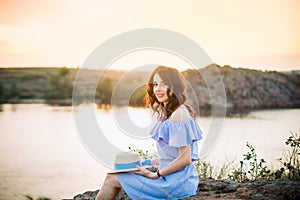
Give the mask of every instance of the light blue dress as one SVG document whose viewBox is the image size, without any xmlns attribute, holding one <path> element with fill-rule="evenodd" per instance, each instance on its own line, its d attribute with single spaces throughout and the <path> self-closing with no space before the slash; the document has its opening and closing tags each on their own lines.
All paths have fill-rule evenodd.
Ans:
<svg viewBox="0 0 300 200">
<path fill-rule="evenodd" d="M 193 162 L 180 170 L 157 179 L 150 179 L 140 175 L 132 173 L 119 173 L 118 176 L 119 181 L 123 188 L 130 198 L 134 200 L 141 199 L 147 200 L 172 199 L 182 199 L 196 194 L 198 183 L 198 175 L 194 166 Z M 175 159 L 178 155 L 178 147 L 188 146 L 191 145 L 191 153 L 192 161 L 198 160 L 198 148 L 197 141 L 202 139 L 200 128 L 195 120 L 191 117 L 179 122 L 173 122 L 169 120 L 158 121 L 151 131 L 152 138 L 157 142 L 158 155 L 160 156 L 160 164 L 159 168 L 162 169 Z"/>
</svg>

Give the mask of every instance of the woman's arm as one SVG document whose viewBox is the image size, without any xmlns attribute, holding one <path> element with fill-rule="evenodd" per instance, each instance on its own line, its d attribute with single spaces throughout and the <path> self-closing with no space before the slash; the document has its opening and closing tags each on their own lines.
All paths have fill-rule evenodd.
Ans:
<svg viewBox="0 0 300 200">
<path fill-rule="evenodd" d="M 168 165 L 164 168 L 160 170 L 159 171 L 160 175 L 163 176 L 177 171 L 181 169 L 187 165 L 190 165 L 188 164 L 192 163 L 191 152 L 191 147 L 189 146 L 186 146 L 178 148 L 178 157 L 174 160 Z"/>
<path fill-rule="evenodd" d="M 179 147 L 178 150 L 178 157 L 172 161 L 169 165 L 159 171 L 160 175 L 163 176 L 177 171 L 181 169 L 192 162 L 191 157 L 191 147 L 189 146 L 185 146 L 183 147 Z M 158 173 L 152 172 L 139 166 L 136 167 L 140 170 L 139 171 L 134 173 L 142 175 L 146 177 L 156 179 L 154 178 L 159 178 L 157 174 Z"/>
</svg>

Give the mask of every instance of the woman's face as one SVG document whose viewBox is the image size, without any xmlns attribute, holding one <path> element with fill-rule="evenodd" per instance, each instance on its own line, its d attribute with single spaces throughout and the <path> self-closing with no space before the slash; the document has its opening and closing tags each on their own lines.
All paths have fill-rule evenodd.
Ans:
<svg viewBox="0 0 300 200">
<path fill-rule="evenodd" d="M 156 97 L 159 102 L 167 103 L 168 99 L 168 97 L 167 93 L 168 87 L 164 81 L 160 78 L 158 74 L 155 74 L 153 78 L 153 91 Z"/>
</svg>

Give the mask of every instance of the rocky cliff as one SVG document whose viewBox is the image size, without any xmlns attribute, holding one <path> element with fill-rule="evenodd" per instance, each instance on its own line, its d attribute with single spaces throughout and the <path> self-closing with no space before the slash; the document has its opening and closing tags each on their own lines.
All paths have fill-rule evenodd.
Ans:
<svg viewBox="0 0 300 200">
<path fill-rule="evenodd" d="M 300 186 L 299 182 L 290 181 L 284 180 L 267 180 L 251 182 L 243 183 L 238 183 L 233 181 L 223 180 L 205 179 L 201 179 L 199 182 L 197 194 L 194 196 L 186 199 L 193 200 L 197 200 L 201 199 L 205 200 L 228 199 L 232 199 L 263 200 L 300 200 Z M 94 191 L 90 191 L 74 196 L 72 200 L 94 200 L 99 190 Z M 123 200 L 129 200 L 130 198 L 122 191 L 118 199 Z"/>
<path fill-rule="evenodd" d="M 273 71 L 269 72 L 239 68 L 232 68 L 228 66 L 221 67 L 216 65 L 212 65 L 199 70 L 188 70 L 183 72 L 190 85 L 189 92 L 190 93 L 194 92 L 197 96 L 200 107 L 201 107 L 224 106 L 224 105 L 228 108 L 285 108 L 300 107 L 300 76 L 297 72 L 282 73 Z M 222 101 L 222 89 L 219 84 L 220 80 L 223 82 L 226 95 L 226 100 L 225 105 Z"/>
</svg>

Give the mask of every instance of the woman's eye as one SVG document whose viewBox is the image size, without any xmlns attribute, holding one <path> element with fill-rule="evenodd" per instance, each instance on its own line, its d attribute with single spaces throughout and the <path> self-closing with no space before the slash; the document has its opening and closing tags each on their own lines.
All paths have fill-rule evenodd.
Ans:
<svg viewBox="0 0 300 200">
<path fill-rule="evenodd" d="M 166 83 L 165 82 L 161 82 L 159 83 L 153 83 L 153 87 L 159 87 L 157 86 L 164 87 L 168 87 Z"/>
</svg>

